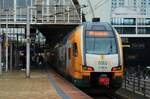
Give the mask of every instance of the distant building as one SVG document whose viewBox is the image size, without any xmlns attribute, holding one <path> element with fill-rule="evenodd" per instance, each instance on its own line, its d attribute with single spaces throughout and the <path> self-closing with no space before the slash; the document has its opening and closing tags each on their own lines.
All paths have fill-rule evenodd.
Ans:
<svg viewBox="0 0 150 99">
<path fill-rule="evenodd" d="M 120 34 L 125 34 L 121 36 L 125 37 L 133 37 L 146 36 L 147 38 L 147 35 L 139 35 L 142 34 L 150 34 L 150 10 L 149 12 L 150 8 L 150 0 L 112 0 L 112 7 L 111 12 L 112 10 L 111 19 L 111 24 L 117 29 Z"/>
</svg>

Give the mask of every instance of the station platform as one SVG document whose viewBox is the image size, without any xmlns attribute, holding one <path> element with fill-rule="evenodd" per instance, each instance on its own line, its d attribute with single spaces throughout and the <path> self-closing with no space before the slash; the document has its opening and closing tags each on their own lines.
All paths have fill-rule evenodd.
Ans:
<svg viewBox="0 0 150 99">
<path fill-rule="evenodd" d="M 4 72 L 2 76 L 0 76 L 0 99 L 93 99 L 81 91 L 73 85 L 63 78 L 58 74 L 51 69 L 47 71 L 47 72 L 43 70 L 35 70 L 31 71 L 31 76 L 30 78 L 26 78 L 25 73 L 25 71 L 16 71 L 5 73 Z"/>
<path fill-rule="evenodd" d="M 94 97 L 91 97 L 86 94 L 77 88 L 72 84 L 62 77 L 52 69 L 47 69 L 49 70 L 31 70 L 31 74 L 30 78 L 26 78 L 25 71 L 18 70 L 11 72 L 5 73 L 4 72 L 2 76 L 0 76 L 0 99 L 91 99 Z M 124 97 L 121 99 L 149 99 L 147 98 L 137 94 L 134 94 L 131 92 L 122 88 L 116 92 L 118 95 Z"/>
</svg>

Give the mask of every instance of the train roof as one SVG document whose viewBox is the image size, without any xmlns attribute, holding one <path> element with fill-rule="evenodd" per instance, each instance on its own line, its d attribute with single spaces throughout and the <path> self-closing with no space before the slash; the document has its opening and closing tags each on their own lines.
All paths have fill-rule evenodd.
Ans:
<svg viewBox="0 0 150 99">
<path fill-rule="evenodd" d="M 108 31 L 113 31 L 113 30 L 112 26 L 108 23 L 104 22 L 84 22 L 83 25 L 85 28 L 85 30 L 95 30 Z"/>
<path fill-rule="evenodd" d="M 112 27 L 109 23 L 105 22 L 83 22 L 82 24 L 86 31 L 87 30 L 95 30 L 106 31 L 114 31 Z M 69 32 L 71 33 L 67 33 L 69 34 L 67 35 L 64 37 L 62 42 L 60 43 L 62 43 L 66 42 L 67 38 L 67 36 L 68 38 L 70 34 L 71 35 L 72 32 Z M 112 33 L 113 33 L 114 32 L 112 32 Z"/>
</svg>

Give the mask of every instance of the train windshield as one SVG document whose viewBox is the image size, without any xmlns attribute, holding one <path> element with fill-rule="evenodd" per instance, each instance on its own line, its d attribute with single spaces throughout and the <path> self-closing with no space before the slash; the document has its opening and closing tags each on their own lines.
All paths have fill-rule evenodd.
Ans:
<svg viewBox="0 0 150 99">
<path fill-rule="evenodd" d="M 109 32 L 101 32 L 87 31 L 86 36 L 86 43 L 85 41 L 86 45 L 86 53 L 91 54 L 116 54 L 117 52 L 117 47 L 115 38 L 112 34 L 111 32 L 109 35 Z"/>
</svg>

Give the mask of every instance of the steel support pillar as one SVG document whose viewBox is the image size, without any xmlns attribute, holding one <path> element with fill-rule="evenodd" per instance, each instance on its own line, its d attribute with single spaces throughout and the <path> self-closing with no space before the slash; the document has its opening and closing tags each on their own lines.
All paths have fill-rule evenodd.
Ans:
<svg viewBox="0 0 150 99">
<path fill-rule="evenodd" d="M 26 32 L 26 77 L 29 78 L 30 78 L 30 9 L 31 8 L 27 7 L 27 19 Z"/>
</svg>

